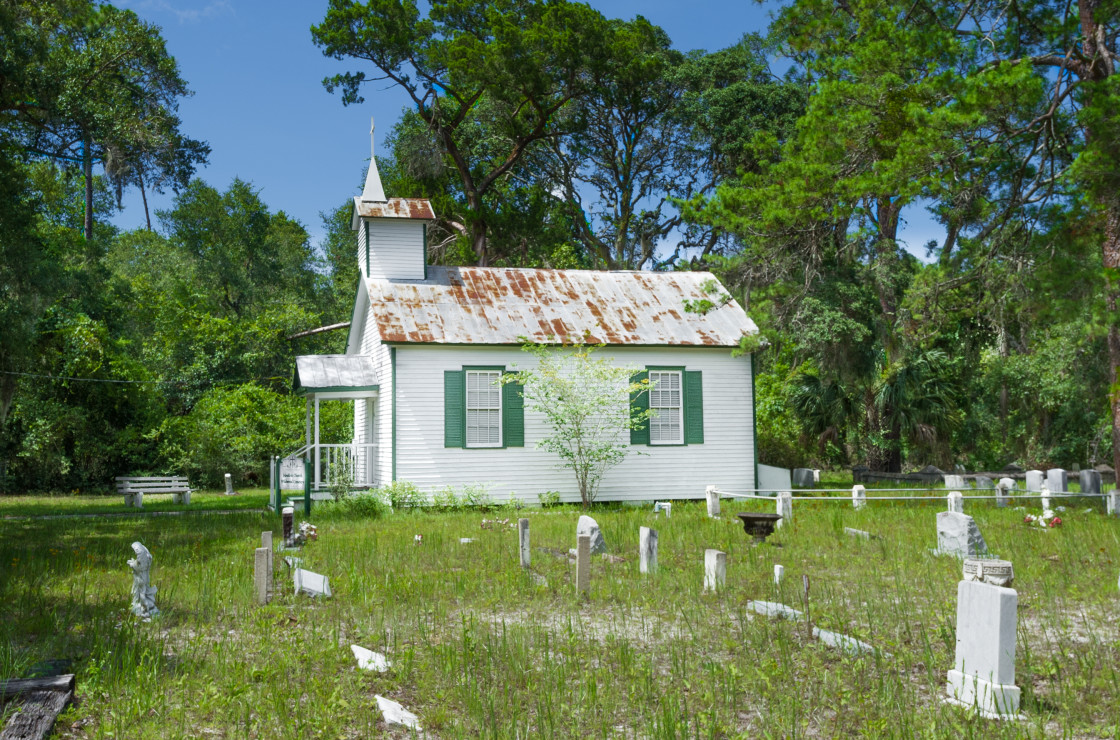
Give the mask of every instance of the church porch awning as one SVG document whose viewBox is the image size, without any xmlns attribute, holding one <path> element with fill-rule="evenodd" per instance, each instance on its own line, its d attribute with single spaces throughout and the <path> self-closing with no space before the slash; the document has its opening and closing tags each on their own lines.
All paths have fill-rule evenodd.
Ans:
<svg viewBox="0 0 1120 740">
<path fill-rule="evenodd" d="M 377 397 L 379 388 L 376 366 L 370 357 L 361 355 L 309 355 L 297 357 L 292 389 L 294 393 L 311 398 L 324 399 L 351 399 Z"/>
</svg>

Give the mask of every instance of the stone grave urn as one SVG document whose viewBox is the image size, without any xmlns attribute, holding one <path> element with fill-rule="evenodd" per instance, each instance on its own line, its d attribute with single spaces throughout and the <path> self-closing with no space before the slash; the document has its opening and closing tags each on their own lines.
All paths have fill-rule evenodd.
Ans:
<svg viewBox="0 0 1120 740">
<path fill-rule="evenodd" d="M 736 515 L 743 522 L 744 530 L 747 534 L 753 537 L 755 546 L 763 543 L 769 535 L 773 533 L 777 523 L 782 517 L 777 514 L 748 512 L 741 512 Z"/>
</svg>

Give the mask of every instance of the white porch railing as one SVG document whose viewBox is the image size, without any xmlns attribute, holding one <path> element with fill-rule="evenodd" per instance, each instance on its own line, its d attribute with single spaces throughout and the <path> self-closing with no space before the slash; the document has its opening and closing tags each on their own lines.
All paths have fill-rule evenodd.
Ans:
<svg viewBox="0 0 1120 740">
<path fill-rule="evenodd" d="M 306 445 L 291 453 L 284 456 L 283 460 L 300 460 L 311 459 L 311 488 L 315 491 L 322 491 L 347 480 L 352 487 L 373 487 L 379 484 L 377 473 L 377 444 L 312 444 Z"/>
</svg>

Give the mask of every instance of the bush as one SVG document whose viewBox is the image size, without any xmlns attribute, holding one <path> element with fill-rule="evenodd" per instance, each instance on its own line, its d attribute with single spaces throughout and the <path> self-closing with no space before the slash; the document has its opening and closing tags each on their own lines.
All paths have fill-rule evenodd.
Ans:
<svg viewBox="0 0 1120 740">
<path fill-rule="evenodd" d="M 550 491 L 541 492 L 538 497 L 542 508 L 549 508 L 559 506 L 561 501 L 561 494 L 557 491 Z"/>
<path fill-rule="evenodd" d="M 427 502 L 426 497 L 413 483 L 406 481 L 395 481 L 379 489 L 384 497 L 387 498 L 393 509 L 412 509 L 421 507 Z"/>
<path fill-rule="evenodd" d="M 370 490 L 351 493 L 323 506 L 331 513 L 336 513 L 344 516 L 358 518 L 378 519 L 386 517 L 392 512 L 392 507 L 383 494 L 377 491 Z"/>
</svg>

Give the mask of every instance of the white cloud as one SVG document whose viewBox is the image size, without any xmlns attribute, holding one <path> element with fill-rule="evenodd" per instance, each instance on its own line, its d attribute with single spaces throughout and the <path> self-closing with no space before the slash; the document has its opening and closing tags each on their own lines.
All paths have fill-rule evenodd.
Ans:
<svg viewBox="0 0 1120 740">
<path fill-rule="evenodd" d="M 227 14 L 233 14 L 234 10 L 227 0 L 212 0 L 201 7 L 189 1 L 172 3 L 168 0 L 127 0 L 121 4 L 149 17 L 159 14 L 163 14 L 173 16 L 179 24 L 194 23 Z"/>
</svg>

